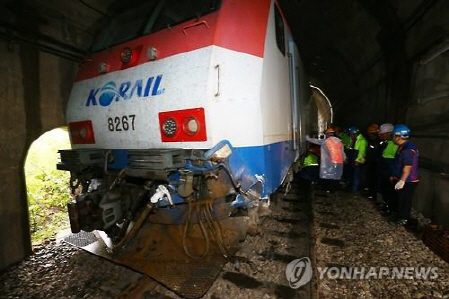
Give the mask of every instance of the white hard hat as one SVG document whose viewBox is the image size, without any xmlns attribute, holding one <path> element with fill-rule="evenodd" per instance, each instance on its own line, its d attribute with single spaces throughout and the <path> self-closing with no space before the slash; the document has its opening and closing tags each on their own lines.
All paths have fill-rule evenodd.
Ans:
<svg viewBox="0 0 449 299">
<path fill-rule="evenodd" d="M 393 131 L 394 127 L 394 125 L 390 123 L 385 123 L 380 126 L 380 129 L 379 134 L 387 133 L 391 133 Z"/>
</svg>

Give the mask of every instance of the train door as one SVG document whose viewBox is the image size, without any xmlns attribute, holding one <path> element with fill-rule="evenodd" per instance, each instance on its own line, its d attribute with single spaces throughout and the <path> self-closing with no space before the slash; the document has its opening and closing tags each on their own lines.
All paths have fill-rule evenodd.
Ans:
<svg viewBox="0 0 449 299">
<path fill-rule="evenodd" d="M 301 109 L 300 104 L 300 80 L 299 76 L 300 64 L 300 60 L 299 53 L 293 40 L 289 40 L 288 45 L 289 70 L 290 72 L 290 89 L 291 111 L 292 133 L 292 139 L 293 145 L 292 149 L 296 152 L 295 155 L 295 159 L 299 158 L 300 152 L 300 141 L 302 134 L 302 127 L 300 113 Z"/>
</svg>

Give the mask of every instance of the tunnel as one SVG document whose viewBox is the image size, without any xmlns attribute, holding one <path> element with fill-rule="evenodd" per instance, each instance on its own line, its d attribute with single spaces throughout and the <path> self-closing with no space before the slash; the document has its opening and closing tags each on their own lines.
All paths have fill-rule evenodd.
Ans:
<svg viewBox="0 0 449 299">
<path fill-rule="evenodd" d="M 345 250 L 345 243 L 356 242 L 350 230 L 361 228 L 360 234 L 373 234 L 372 240 L 358 246 L 393 246 L 401 238 L 413 250 L 407 253 L 421 265 L 438 267 L 442 271 L 432 287 L 406 286 L 407 294 L 392 285 L 391 298 L 440 298 L 449 298 L 449 268 L 449 160 L 446 147 L 449 143 L 449 19 L 449 2 L 441 0 L 281 0 L 273 1 L 261 0 L 259 5 L 249 4 L 245 10 L 225 15 L 212 21 L 198 11 L 192 24 L 184 27 L 176 41 L 165 40 L 156 48 L 135 48 L 150 63 L 165 59 L 169 51 L 179 55 L 202 42 L 202 37 L 179 47 L 189 35 L 221 24 L 233 33 L 231 39 L 217 28 L 212 43 L 239 50 L 246 46 L 254 57 L 264 57 L 264 50 L 253 46 L 265 34 L 266 24 L 259 27 L 256 18 L 274 6 L 273 30 L 288 30 L 299 54 L 296 68 L 302 69 L 292 77 L 278 73 L 259 76 L 271 76 L 288 84 L 289 80 L 297 80 L 300 87 L 310 86 L 308 94 L 285 85 L 282 90 L 268 80 L 259 96 L 269 98 L 279 92 L 299 95 L 300 116 L 292 116 L 287 106 L 271 106 L 261 115 L 277 126 L 285 119 L 298 117 L 298 126 L 289 127 L 290 139 L 299 141 L 297 147 L 306 150 L 306 137 L 323 135 L 329 127 L 349 128 L 356 126 L 364 133 L 371 124 L 406 124 L 410 129 L 410 139 L 419 150 L 419 167 L 420 179 L 413 198 L 413 211 L 443 237 L 433 239 L 433 235 L 401 231 L 396 235 L 388 235 L 387 220 L 373 221 L 372 206 L 367 198 L 352 199 L 349 193 L 340 192 L 335 196 L 326 192 L 305 190 L 293 173 L 280 178 L 273 174 L 251 182 L 251 189 L 266 194 L 256 186 L 266 181 L 268 193 L 274 193 L 277 186 L 287 182 L 286 197 L 276 202 L 277 195 L 270 196 L 271 206 L 278 205 L 277 212 L 282 213 L 289 209 L 310 211 L 294 218 L 278 218 L 273 211 L 265 235 L 288 235 L 293 243 L 284 246 L 307 249 L 302 253 L 278 254 L 275 249 L 282 247 L 278 241 L 267 242 L 267 250 L 254 248 L 262 261 L 273 260 L 284 263 L 277 271 L 283 275 L 279 282 L 259 281 L 228 266 L 214 275 L 229 284 L 243 291 L 238 296 L 262 296 L 263 292 L 251 295 L 250 290 L 267 290 L 267 298 L 332 298 L 340 280 L 331 280 L 332 272 L 327 272 L 328 281 L 320 284 L 320 271 L 314 270 L 312 282 L 298 292 L 284 279 L 286 262 L 308 255 L 323 269 L 341 269 L 345 267 L 367 266 L 355 258 L 359 251 L 350 254 L 347 265 L 341 256 Z M 47 254 L 49 260 L 59 256 L 57 249 L 32 249 L 24 165 L 30 145 L 47 131 L 66 125 L 74 115 L 94 106 L 120 105 L 119 98 L 110 98 L 106 105 L 99 86 L 86 92 L 87 102 L 77 106 L 70 103 L 72 88 L 97 74 L 108 75 L 118 71 L 127 74 L 135 67 L 132 60 L 119 66 L 106 64 L 96 66 L 95 49 L 105 31 L 118 13 L 130 11 L 127 16 L 129 24 L 144 12 L 131 9 L 145 1 L 135 0 L 18 0 L 2 0 L 0 4 L 0 67 L 2 79 L 0 85 L 0 289 L 0 298 L 29 297 L 10 287 L 9 271 L 18 271 L 38 257 Z M 221 64 L 217 63 L 204 80 L 220 80 L 217 86 L 210 87 L 211 101 L 225 113 L 227 108 L 218 101 L 228 93 L 226 80 L 233 80 L 226 68 L 235 63 L 249 72 L 238 75 L 247 83 L 245 88 L 228 92 L 236 117 L 245 118 L 240 124 L 226 119 L 221 120 L 220 136 L 250 128 L 259 133 L 255 119 L 239 110 L 243 102 L 252 103 L 252 88 L 258 84 L 251 74 L 260 70 L 249 66 L 249 62 L 227 60 Z M 118 87 L 118 94 L 122 93 L 124 102 L 134 95 L 161 98 L 171 86 L 187 102 L 195 104 L 189 93 L 197 95 L 204 84 L 200 83 L 181 88 L 175 85 L 184 80 L 180 75 L 167 84 L 168 77 L 157 73 L 151 76 L 144 73 L 140 79 Z M 108 270 L 124 276 L 137 286 L 126 290 L 128 298 L 140 298 L 139 287 L 156 283 L 117 265 L 110 265 Z M 134 115 L 121 113 L 117 125 L 113 116 L 109 121 L 109 130 L 134 130 Z M 114 30 L 105 33 L 112 36 L 124 34 L 121 43 L 139 38 L 123 24 L 115 24 Z M 93 271 L 101 262 L 87 255 L 64 262 L 65 270 L 89 259 Z M 357 298 L 355 294 L 364 287 L 351 280 L 340 295 L 347 298 Z M 202 1 L 167 0 L 162 5 L 183 7 L 184 12 Z M 224 8 L 240 5 L 237 0 L 207 1 L 218 13 Z M 204 129 L 202 123 L 191 126 L 190 119 L 180 126 L 191 130 L 184 135 L 182 142 Z M 185 73 L 199 74 L 205 65 L 193 65 L 193 59 L 181 70 Z M 311 192 L 307 202 L 296 206 L 292 202 L 293 195 Z M 381 288 L 366 290 L 368 298 L 378 298 L 390 293 Z M 240 151 L 248 163 L 256 163 L 258 151 Z M 120 298 L 121 294 L 105 288 L 95 295 Z M 204 298 L 226 298 L 220 292 L 222 286 L 214 286 L 214 292 Z M 282 40 L 285 60 L 290 58 L 289 40 Z M 265 116 L 277 110 L 286 112 L 286 116 L 275 119 Z M 177 298 L 159 288 L 158 298 Z M 392 257 L 391 263 L 376 266 L 414 267 L 418 265 L 397 265 Z M 246 29 L 239 31 L 231 22 L 245 22 Z M 178 103 L 172 107 L 162 105 L 167 111 L 185 109 Z M 63 256 L 72 256 L 73 252 L 65 247 L 60 251 Z M 157 125 L 177 116 L 160 116 Z M 276 157 L 271 161 L 266 157 L 266 163 L 283 163 L 282 158 Z M 295 232 L 295 226 L 302 226 L 307 238 L 299 237 L 304 231 Z M 193 113 L 198 118 L 204 117 L 204 111 L 196 109 Z M 176 31 L 168 22 L 159 29 Z M 263 140 L 278 140 L 274 131 Z M 286 231 L 275 231 L 276 225 L 286 225 Z M 335 217 L 343 224 L 337 224 L 325 217 Z M 101 49 L 107 53 L 115 51 L 112 46 Z M 251 267 L 238 260 L 239 268 Z M 398 250 L 390 254 L 401 256 L 405 253 Z M 358 220 L 349 225 L 346 217 Z M 369 260 L 377 261 L 375 250 Z M 296 243 L 302 238 L 307 239 L 301 246 Z M 67 109 L 79 110 L 68 116 Z M 337 251 L 330 254 L 326 244 Z M 327 253 L 335 259 L 326 261 Z M 69 293 L 57 293 L 62 298 Z M 98 275 L 97 280 L 109 279 Z M 169 67 L 178 67 L 177 61 Z M 296 66 L 288 65 L 290 71 Z"/>
</svg>

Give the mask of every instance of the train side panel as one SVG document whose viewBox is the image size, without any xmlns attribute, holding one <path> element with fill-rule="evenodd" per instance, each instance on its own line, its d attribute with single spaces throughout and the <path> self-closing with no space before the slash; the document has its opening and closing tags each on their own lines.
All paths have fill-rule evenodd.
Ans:
<svg viewBox="0 0 449 299">
<path fill-rule="evenodd" d="M 263 123 L 264 145 L 265 161 L 267 172 L 267 189 L 269 193 L 274 192 L 281 183 L 295 160 L 296 154 L 293 148 L 292 139 L 292 127 L 290 89 L 290 80 L 288 56 L 287 38 L 284 39 L 285 43 L 285 55 L 279 50 L 276 40 L 275 7 L 274 0 L 271 5 L 266 37 L 265 44 L 264 59 L 262 79 L 262 87 L 260 95 Z M 288 33 L 286 24 L 284 22 L 284 34 L 286 38 Z"/>
</svg>

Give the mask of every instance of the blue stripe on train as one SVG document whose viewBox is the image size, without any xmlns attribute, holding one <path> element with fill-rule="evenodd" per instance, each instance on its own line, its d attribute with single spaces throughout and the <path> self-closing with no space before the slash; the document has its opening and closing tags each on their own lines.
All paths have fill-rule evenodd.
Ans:
<svg viewBox="0 0 449 299">
<path fill-rule="evenodd" d="M 242 159 L 253 174 L 264 175 L 265 183 L 263 193 L 263 197 L 267 196 L 275 191 L 279 186 L 294 161 L 295 153 L 292 149 L 292 141 L 285 141 L 262 146 L 244 147 L 234 148 L 237 154 L 239 154 Z"/>
<path fill-rule="evenodd" d="M 261 146 L 241 147 L 234 148 L 234 153 L 238 154 L 250 173 L 253 175 L 257 174 L 263 176 L 265 181 L 264 188 L 262 196 L 265 197 L 271 194 L 278 188 L 295 159 L 295 151 L 292 150 L 292 141 L 285 141 Z M 127 167 L 128 163 L 127 158 L 127 150 L 113 150 L 114 160 L 108 167 L 112 169 L 121 169 Z"/>
</svg>

